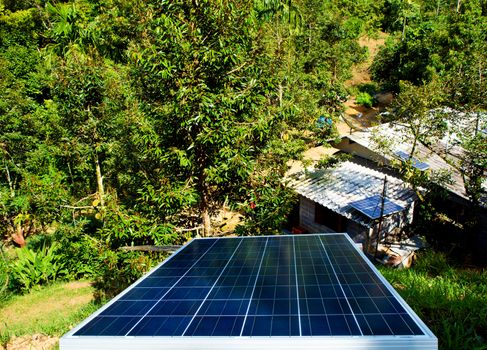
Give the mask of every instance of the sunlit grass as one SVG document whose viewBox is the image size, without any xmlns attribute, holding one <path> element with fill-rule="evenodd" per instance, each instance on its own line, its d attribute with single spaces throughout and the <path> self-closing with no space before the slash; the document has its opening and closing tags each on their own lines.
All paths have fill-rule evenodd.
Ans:
<svg viewBox="0 0 487 350">
<path fill-rule="evenodd" d="M 93 302 L 93 287 L 87 282 L 71 282 L 69 283 L 58 283 L 33 290 L 29 294 L 13 296 L 0 304 L 0 343 L 5 345 L 11 337 L 38 334 L 42 334 L 52 336 L 60 336 L 66 332 L 83 319 L 100 307 Z"/>
<path fill-rule="evenodd" d="M 465 269 L 453 267 L 442 254 L 429 251 L 420 254 L 415 266 L 408 270 L 396 270 L 384 267 L 379 267 L 380 271 L 403 297 L 413 309 L 438 337 L 440 349 L 487 349 L 487 271 Z"/>
</svg>

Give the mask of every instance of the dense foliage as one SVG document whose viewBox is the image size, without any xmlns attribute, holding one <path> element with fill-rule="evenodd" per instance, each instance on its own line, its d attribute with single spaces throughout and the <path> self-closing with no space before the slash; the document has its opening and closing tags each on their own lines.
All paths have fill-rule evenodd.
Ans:
<svg viewBox="0 0 487 350">
<path fill-rule="evenodd" d="M 1 259 L 12 277 L 0 276 L 0 283 L 18 291 L 59 278 L 93 277 L 112 294 L 161 257 L 119 250 L 123 246 L 181 244 L 197 232 L 219 233 L 211 219 L 223 206 L 241 214 L 238 235 L 278 233 L 296 199 L 282 180 L 290 158 L 298 159 L 306 147 L 335 139 L 337 134 L 334 124 L 343 112 L 348 92 L 345 82 L 351 78 L 352 67 L 368 58 L 367 49 L 358 44 L 359 38 L 385 30 L 390 37 L 376 58 L 372 68 L 375 80 L 399 93 L 395 118 L 407 120 L 416 140 L 423 140 L 425 110 L 445 104 L 469 111 L 485 110 L 486 5 L 484 0 L 464 2 L 383 0 L 379 1 L 255 0 L 196 1 L 86 0 L 56 1 L 39 0 L 0 0 L 0 237 L 8 245 L 24 248 Z M 486 152 L 482 138 L 466 139 L 471 161 L 463 163 L 471 197 L 478 203 Z M 362 91 L 357 100 L 367 108 L 374 104 L 375 85 L 373 90 Z"/>
<path fill-rule="evenodd" d="M 5 243 L 25 248 L 2 259 L 12 277 L 7 280 L 11 289 L 22 290 L 60 278 L 90 277 L 107 283 L 107 290 L 120 288 L 113 283 L 127 283 L 153 263 L 150 255 L 118 250 L 122 246 L 181 244 L 199 229 L 206 235 L 215 232 L 211 218 L 223 205 L 240 213 L 242 220 L 236 231 L 240 234 L 261 234 L 279 231 L 294 203 L 294 196 L 282 181 L 288 159 L 298 158 L 307 145 L 332 139 L 337 136 L 332 124 L 316 127 L 318 118 L 337 119 L 343 109 L 342 103 L 347 93 L 343 84 L 351 75 L 351 66 L 366 57 L 366 50 L 356 42 L 363 33 L 377 29 L 380 8 L 365 0 L 358 11 L 353 4 L 342 2 L 325 3 L 318 1 L 194 1 L 84 0 L 62 1 L 29 0 L 19 1 L 1 0 L 0 6 L 0 234 Z"/>
</svg>

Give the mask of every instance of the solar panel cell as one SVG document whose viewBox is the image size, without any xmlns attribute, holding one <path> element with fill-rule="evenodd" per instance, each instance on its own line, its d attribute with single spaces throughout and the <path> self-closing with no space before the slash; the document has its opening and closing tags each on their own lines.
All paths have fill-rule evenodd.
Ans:
<svg viewBox="0 0 487 350">
<path fill-rule="evenodd" d="M 328 320 L 330 327 L 331 335 L 338 336 L 358 336 L 362 334 L 356 323 L 355 319 L 350 315 L 329 315 Z"/>
<path fill-rule="evenodd" d="M 414 333 L 408 326 L 404 320 L 401 316 L 402 315 L 390 314 L 383 314 L 383 317 L 388 324 L 390 325 L 394 325 L 395 334 L 400 335 L 414 335 Z"/>
<path fill-rule="evenodd" d="M 101 315 L 106 316 L 114 315 L 133 316 L 139 316 L 144 315 L 147 311 L 151 309 L 156 302 L 157 301 L 152 300 L 150 301 L 120 301 L 117 303 L 113 304 L 101 313 Z"/>
<path fill-rule="evenodd" d="M 158 300 L 167 292 L 169 288 L 151 288 L 143 287 L 145 288 L 139 287 L 141 288 L 134 288 L 130 290 L 125 294 L 121 298 L 121 300 Z"/>
<path fill-rule="evenodd" d="M 187 331 L 185 335 L 192 336 L 235 336 L 239 335 L 240 331 L 243 321 L 244 317 L 226 316 L 219 317 L 213 316 L 209 316 L 201 317 L 197 316 L 193 321 L 190 327 Z"/>
<path fill-rule="evenodd" d="M 165 300 L 158 303 L 148 312 L 148 315 L 153 316 L 184 316 L 193 315 L 201 304 L 202 300 Z"/>
<path fill-rule="evenodd" d="M 131 336 L 171 336 L 180 335 L 191 321 L 192 317 L 172 316 L 171 317 L 165 316 L 146 316 L 126 335 Z"/>
<path fill-rule="evenodd" d="M 99 316 L 90 322 L 84 327 L 75 334 L 81 336 L 89 336 L 93 335 L 100 336 L 122 336 L 126 334 L 130 329 L 139 319 L 139 317 L 108 316 Z"/>
</svg>

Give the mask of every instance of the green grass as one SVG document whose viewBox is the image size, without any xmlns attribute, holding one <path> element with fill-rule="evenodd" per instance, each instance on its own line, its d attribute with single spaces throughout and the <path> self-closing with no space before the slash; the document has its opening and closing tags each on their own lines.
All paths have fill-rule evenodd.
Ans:
<svg viewBox="0 0 487 350">
<path fill-rule="evenodd" d="M 439 349 L 487 349 L 487 271 L 475 270 L 454 267 L 448 262 L 443 254 L 427 251 L 420 254 L 414 268 L 406 270 L 396 270 L 381 266 L 379 270 L 389 281 L 418 315 L 430 328 L 439 340 Z"/>
<path fill-rule="evenodd" d="M 27 294 L 23 295 L 15 295 L 4 301 L 0 305 L 0 343 L 5 345 L 13 335 L 19 337 L 25 335 L 42 334 L 52 336 L 60 336 L 66 332 L 101 306 L 93 303 L 93 287 L 87 282 L 79 282 L 57 283 L 34 290 Z"/>
</svg>

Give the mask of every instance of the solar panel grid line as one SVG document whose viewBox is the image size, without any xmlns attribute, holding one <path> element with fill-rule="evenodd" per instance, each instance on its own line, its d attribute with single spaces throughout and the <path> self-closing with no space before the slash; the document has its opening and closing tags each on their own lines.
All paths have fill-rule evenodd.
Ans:
<svg viewBox="0 0 487 350">
<path fill-rule="evenodd" d="M 430 168 L 430 166 L 428 163 L 420 161 L 420 160 L 415 157 L 410 156 L 409 154 L 401 150 L 397 151 L 396 150 L 396 154 L 401 160 L 406 162 L 409 161 L 411 162 L 412 166 L 422 171 L 426 170 Z"/>
<path fill-rule="evenodd" d="M 243 334 L 244 329 L 248 316 L 249 311 L 255 290 L 260 273 L 263 261 L 266 253 L 268 241 L 269 241 L 269 238 L 267 237 L 262 255 L 257 273 L 256 274 L 254 283 L 249 302 L 246 310 L 243 324 L 240 332 L 240 336 L 244 335 Z"/>
<path fill-rule="evenodd" d="M 384 317 L 384 313 L 381 311 L 373 297 L 370 297 L 370 299 L 376 308 L 379 313 L 380 316 L 386 324 L 392 334 L 394 334 L 395 333 L 387 321 Z M 377 313 L 370 313 L 364 312 L 364 310 L 359 303 L 359 308 L 360 308 L 362 312 L 360 313 L 363 315 L 374 315 Z M 364 319 L 368 326 L 372 334 L 372 328 L 369 323 L 366 317 Z M 357 277 L 359 280 L 359 277 L 356 272 L 356 269 L 352 269 L 353 272 Z M 350 260 L 350 256 L 345 256 L 346 260 Z M 354 300 L 359 299 L 364 299 L 366 300 L 368 298 L 354 298 Z M 338 267 L 341 271 L 341 265 L 338 265 Z"/>
<path fill-rule="evenodd" d="M 312 317 L 311 315 L 313 315 L 315 310 L 311 310 L 310 311 L 308 297 L 309 297 L 308 293 L 306 293 L 306 297 L 307 299 L 306 303 L 307 309 L 307 315 L 308 315 L 307 319 L 308 323 L 307 326 L 309 329 L 309 335 L 313 335 L 313 329 L 311 321 Z M 324 302 L 325 297 L 322 293 L 321 288 L 318 288 L 318 292 L 321 300 L 320 301 L 322 310 L 326 309 Z M 330 332 L 331 334 L 331 328 L 330 326 L 328 317 L 326 317 L 322 318 L 322 320 L 323 326 L 326 320 L 326 330 Z M 314 263 L 312 264 L 314 276 L 317 284 L 319 283 L 318 279 L 318 275 L 316 269 L 316 264 Z M 310 256 L 311 254 L 309 251 L 309 242 L 306 242 L 307 248 L 308 246 L 308 252 Z M 320 314 L 319 310 L 316 310 L 316 314 Z M 316 304 L 315 307 L 317 306 Z"/>
<path fill-rule="evenodd" d="M 378 201 L 372 202 L 378 196 L 373 196 L 364 199 L 351 204 L 352 206 L 353 207 L 367 216 L 373 219 L 375 218 L 375 212 L 378 206 Z"/>
<path fill-rule="evenodd" d="M 361 328 L 363 332 L 365 327 L 370 330 L 370 334 L 374 334 L 369 326 L 367 319 L 364 315 L 369 315 L 368 312 L 371 311 L 370 317 L 381 317 L 383 322 L 384 320 L 381 315 L 377 316 L 377 312 L 379 311 L 379 308 L 375 306 L 371 306 L 374 308 L 370 310 L 371 304 L 375 305 L 373 301 L 366 298 L 361 298 L 366 302 L 368 301 L 372 303 L 364 304 L 364 306 L 368 306 L 369 310 L 364 310 L 358 299 L 355 298 L 347 293 L 348 287 L 345 292 L 350 299 L 348 300 L 351 304 L 352 309 Z M 333 258 L 330 258 L 333 260 L 335 268 L 340 271 L 340 274 L 344 276 L 344 278 L 347 287 L 349 285 L 349 281 L 346 277 L 350 274 L 344 274 L 343 269 L 346 265 L 343 263 L 350 264 L 353 256 L 345 254 L 341 254 L 344 251 L 333 249 L 331 254 Z M 390 333 L 392 334 L 392 329 L 387 325 Z M 335 256 L 340 253 L 340 260 Z M 359 321 L 364 319 L 365 325 Z M 358 275 L 356 280 L 359 280 Z"/>
<path fill-rule="evenodd" d="M 74 335 L 92 321 L 93 321 L 106 310 L 130 292 L 133 288 L 128 288 L 123 291 L 117 296 L 113 299 L 107 303 L 94 313 L 87 318 L 81 323 L 72 329 L 69 333 Z M 171 261 L 182 251 L 187 248 L 190 243 L 181 247 L 169 257 L 165 260 L 160 263 L 148 273 L 137 280 L 132 286 L 134 288 L 138 286 L 146 280 L 146 278 L 150 277 L 155 274 L 160 267 L 166 264 Z"/>
<path fill-rule="evenodd" d="M 294 236 L 292 237 L 293 247 L 294 266 L 295 276 L 296 290 L 297 296 L 296 301 L 297 299 L 298 317 L 299 331 L 299 335 L 302 336 L 302 335 L 301 314 L 299 302 L 299 289 L 298 282 L 297 265 L 296 261 L 297 261 L 296 257 L 295 242 L 295 238 Z"/>
<path fill-rule="evenodd" d="M 124 336 L 128 336 L 134 329 L 157 305 L 160 301 L 164 299 L 164 298 L 174 287 L 184 276 L 188 274 L 192 267 L 193 267 L 197 265 L 197 264 L 213 247 L 218 241 L 219 240 L 215 240 L 215 242 L 208 248 L 207 248 L 206 252 L 199 257 L 191 266 L 191 268 L 188 269 L 172 286 L 149 310 L 145 313 L 143 317 L 141 317 L 137 323 L 131 327 L 129 331 Z"/>
<path fill-rule="evenodd" d="M 240 240 L 239 244 L 238 244 L 233 253 L 228 260 L 225 266 L 221 271 L 221 272 L 217 278 L 213 285 L 205 297 L 203 301 L 200 305 L 197 310 L 194 314 L 191 320 L 186 327 L 182 334 L 182 336 L 184 336 L 189 328 L 193 321 L 205 302 L 207 300 L 213 289 L 218 282 L 220 278 L 223 274 L 227 267 L 230 263 L 235 254 L 241 245 L 243 241 L 244 240 Z"/>
<path fill-rule="evenodd" d="M 345 234 L 344 236 L 352 245 L 356 253 L 363 258 L 363 260 L 367 266 L 371 269 L 382 284 L 387 290 L 395 299 L 406 312 L 408 317 L 410 317 L 419 327 L 422 333 L 426 336 L 436 338 L 435 336 L 422 320 L 418 316 L 386 279 L 383 275 L 378 272 L 373 264 L 359 248 L 355 244 L 349 236 Z M 405 318 L 402 315 L 401 313 L 401 318 Z M 406 321 L 409 328 L 410 326 Z"/>
<path fill-rule="evenodd" d="M 252 328 L 244 329 L 244 334 L 251 336 L 259 334 L 268 336 L 272 335 L 273 330 L 278 323 L 286 323 L 286 315 L 293 313 L 293 307 L 291 299 L 282 299 L 282 301 L 275 299 L 278 288 L 278 285 L 287 286 L 287 291 L 290 291 L 290 272 L 291 266 L 286 258 L 290 252 L 289 245 L 283 249 L 281 242 L 274 240 L 266 252 L 266 257 L 263 264 L 258 283 L 259 293 L 254 295 L 249 313 L 252 319 Z M 287 321 L 291 323 L 292 316 L 288 316 Z M 279 310 L 279 306 L 284 309 Z M 258 328 L 262 326 L 262 330 Z"/>
<path fill-rule="evenodd" d="M 338 281 L 339 286 L 346 300 L 349 307 L 352 312 L 352 315 L 360 332 L 360 333 L 363 337 L 363 333 L 361 328 L 354 313 L 346 295 L 342 285 L 338 277 L 335 269 L 332 262 L 331 261 L 327 251 L 325 247 L 321 238 L 319 238 L 321 245 L 326 256 L 330 264 L 332 270 L 336 277 Z"/>
</svg>

